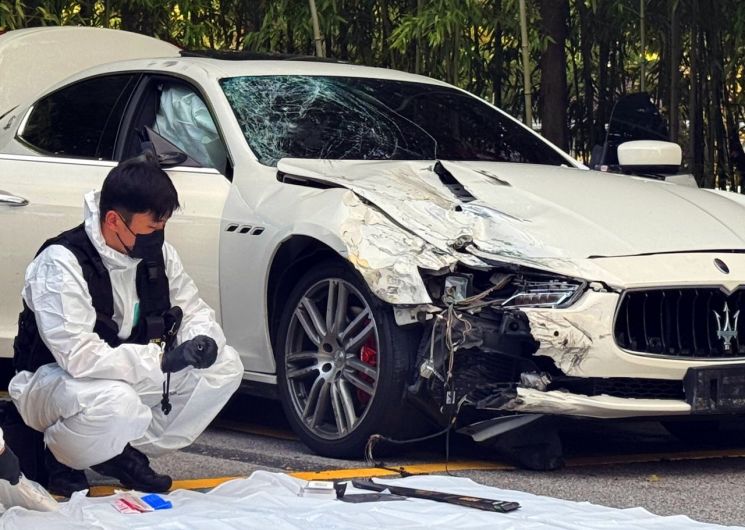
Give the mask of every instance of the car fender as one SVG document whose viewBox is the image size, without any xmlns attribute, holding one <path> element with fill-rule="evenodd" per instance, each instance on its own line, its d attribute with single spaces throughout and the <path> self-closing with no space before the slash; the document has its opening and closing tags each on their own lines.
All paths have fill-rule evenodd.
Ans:
<svg viewBox="0 0 745 530">
<path fill-rule="evenodd" d="M 415 305 L 432 303 L 418 269 L 441 270 L 458 262 L 455 257 L 435 252 L 434 248 L 416 236 L 401 228 L 373 206 L 363 203 L 357 195 L 347 190 L 343 196 L 340 215 L 328 216 L 335 221 L 323 225 L 315 220 L 294 223 L 280 238 L 274 252 L 275 256 L 284 242 L 295 237 L 307 237 L 331 249 L 348 262 L 358 271 L 374 295 L 391 305 Z"/>
</svg>

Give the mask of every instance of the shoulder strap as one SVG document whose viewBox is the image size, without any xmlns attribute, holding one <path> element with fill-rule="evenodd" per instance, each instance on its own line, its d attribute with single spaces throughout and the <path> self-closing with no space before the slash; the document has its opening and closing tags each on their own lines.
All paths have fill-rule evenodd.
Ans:
<svg viewBox="0 0 745 530">
<path fill-rule="evenodd" d="M 122 342 L 118 337 L 119 328 L 113 320 L 114 306 L 112 286 L 109 274 L 100 255 L 86 233 L 84 223 L 80 225 L 46 241 L 40 249 L 39 253 L 49 246 L 56 244 L 62 245 L 73 253 L 81 267 L 96 314 L 96 320 L 94 331 L 112 347 L 118 346 Z"/>
<path fill-rule="evenodd" d="M 50 246 L 57 244 L 63 246 L 73 253 L 81 267 L 96 314 L 95 332 L 112 347 L 118 346 L 122 342 L 118 336 L 119 328 L 113 320 L 113 294 L 109 275 L 100 256 L 86 234 L 83 224 L 46 241 L 40 248 L 36 256 Z M 54 362 L 53 356 L 40 337 L 34 314 L 24 302 L 23 310 L 19 316 L 18 333 L 14 341 L 14 366 L 16 370 L 27 370 L 34 371 L 41 365 Z"/>
<path fill-rule="evenodd" d="M 138 266 L 137 272 L 136 283 L 140 307 L 140 319 L 127 342 L 146 343 L 155 340 L 162 340 L 166 333 L 164 318 L 164 314 L 171 308 L 169 284 L 165 269 L 165 262 L 161 252 L 157 257 L 150 259 L 143 259 Z"/>
<path fill-rule="evenodd" d="M 97 313 L 110 318 L 113 316 L 113 293 L 109 274 L 104 265 L 101 257 L 85 231 L 84 225 L 82 224 L 45 242 L 40 251 L 53 244 L 60 244 L 72 252 L 79 262 L 91 296 L 93 305 Z"/>
</svg>

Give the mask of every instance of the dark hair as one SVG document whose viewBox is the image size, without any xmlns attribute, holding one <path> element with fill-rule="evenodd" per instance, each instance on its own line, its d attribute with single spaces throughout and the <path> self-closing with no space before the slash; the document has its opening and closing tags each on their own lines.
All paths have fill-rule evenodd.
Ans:
<svg viewBox="0 0 745 530">
<path fill-rule="evenodd" d="M 152 213 L 155 218 L 159 220 L 170 217 L 173 212 L 180 207 L 177 191 L 167 173 L 160 168 L 153 156 L 142 155 L 122 162 L 110 171 L 103 183 L 100 195 L 99 207 L 101 223 L 108 211 L 114 210 L 121 214 L 125 221 L 129 223 L 133 214 L 138 213 Z"/>
</svg>

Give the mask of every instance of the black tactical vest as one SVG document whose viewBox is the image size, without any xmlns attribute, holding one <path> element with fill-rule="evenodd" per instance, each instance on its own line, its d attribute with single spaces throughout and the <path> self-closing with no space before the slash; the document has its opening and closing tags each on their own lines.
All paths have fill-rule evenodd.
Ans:
<svg viewBox="0 0 745 530">
<path fill-rule="evenodd" d="M 81 266 L 96 315 L 94 330 L 112 348 L 124 343 L 145 344 L 154 340 L 162 340 L 166 335 L 164 315 L 170 308 L 169 286 L 162 253 L 152 260 L 141 260 L 136 271 L 136 287 L 139 299 L 140 316 L 129 339 L 122 340 L 118 336 L 119 328 L 113 319 L 114 307 L 112 288 L 109 274 L 82 224 L 46 241 L 37 252 L 37 256 L 49 246 L 57 244 L 63 246 L 73 253 Z M 18 334 L 13 342 L 15 371 L 29 370 L 34 371 L 44 364 L 56 362 L 53 356 L 40 337 L 33 311 L 24 302 L 22 311 L 19 316 Z"/>
</svg>

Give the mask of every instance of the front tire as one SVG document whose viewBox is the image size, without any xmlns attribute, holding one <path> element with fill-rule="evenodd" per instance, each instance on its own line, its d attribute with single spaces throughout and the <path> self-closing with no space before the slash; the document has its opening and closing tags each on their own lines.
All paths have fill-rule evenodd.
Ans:
<svg viewBox="0 0 745 530">
<path fill-rule="evenodd" d="M 279 391 L 285 413 L 294 431 L 315 452 L 328 457 L 361 457 L 370 434 L 379 433 L 387 436 L 396 435 L 405 422 L 409 412 L 403 401 L 407 378 L 416 347 L 416 331 L 405 331 L 396 325 L 390 307 L 374 296 L 356 273 L 343 263 L 333 261 L 320 264 L 303 275 L 291 292 L 283 308 L 276 341 Z"/>
</svg>

